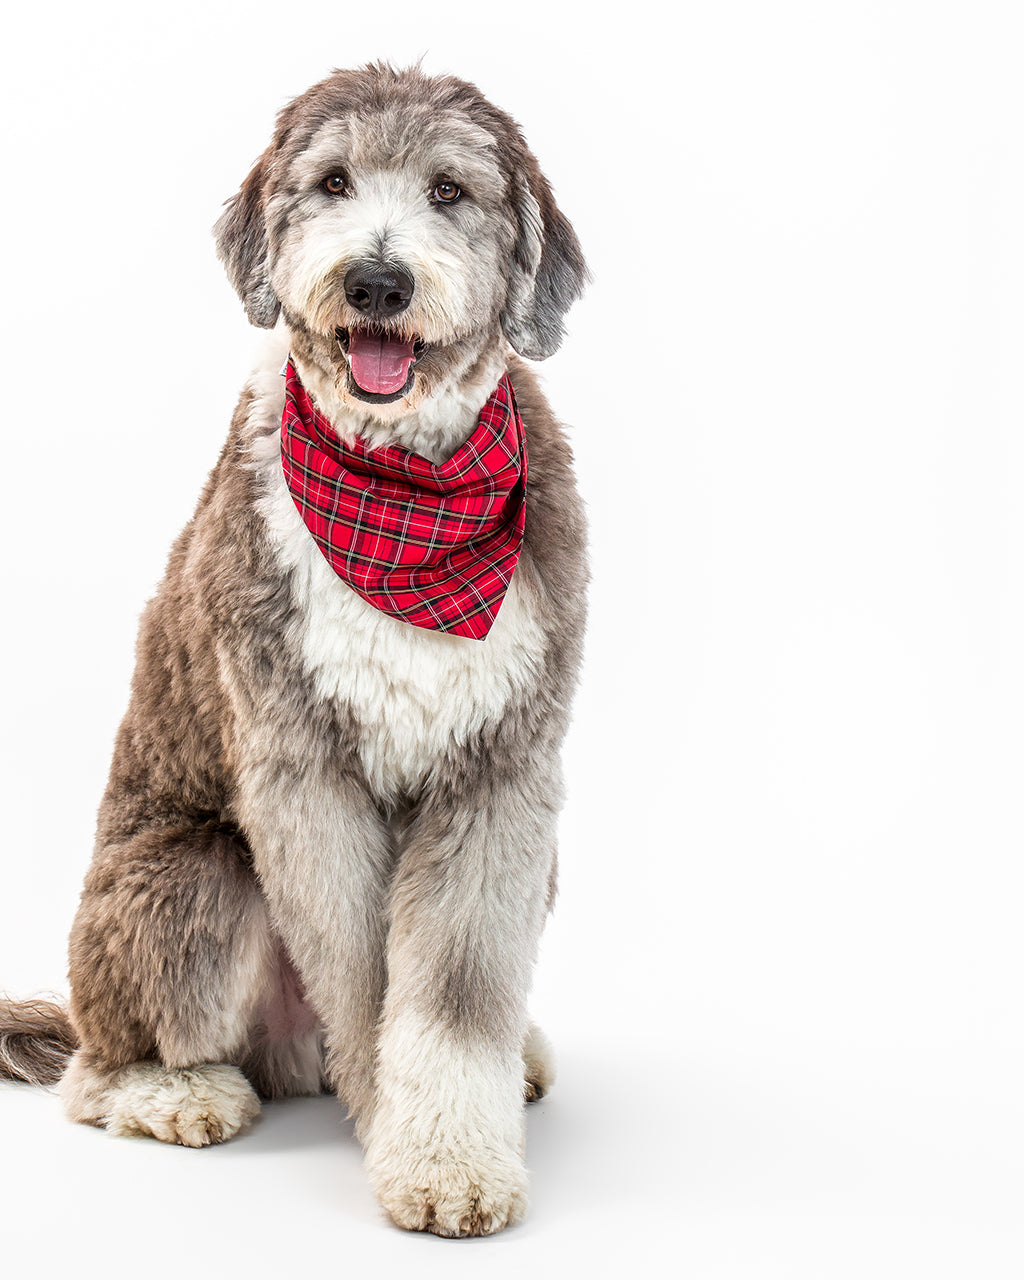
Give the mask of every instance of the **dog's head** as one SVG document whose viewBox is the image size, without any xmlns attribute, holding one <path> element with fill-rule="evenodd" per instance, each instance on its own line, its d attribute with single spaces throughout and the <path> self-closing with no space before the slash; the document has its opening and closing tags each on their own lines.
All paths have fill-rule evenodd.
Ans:
<svg viewBox="0 0 1024 1280">
<path fill-rule="evenodd" d="M 539 360 L 555 352 L 563 335 L 562 317 L 582 290 L 587 274 L 578 242 L 514 121 L 465 81 L 376 65 L 335 74 L 289 104 L 280 114 L 274 137 L 214 229 L 219 253 L 254 325 L 272 327 L 280 314 L 332 380 L 343 401 L 384 418 L 410 411 L 468 369 L 488 347 L 505 339 L 522 355 Z"/>
</svg>

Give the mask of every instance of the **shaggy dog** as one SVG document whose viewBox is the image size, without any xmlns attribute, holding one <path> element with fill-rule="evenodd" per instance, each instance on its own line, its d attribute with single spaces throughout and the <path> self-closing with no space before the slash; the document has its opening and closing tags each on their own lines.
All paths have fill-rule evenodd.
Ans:
<svg viewBox="0 0 1024 1280">
<path fill-rule="evenodd" d="M 118 735 L 93 858 L 70 939 L 70 1013 L 51 1005 L 5 1002 L 0 1011 L 0 1069 L 15 1079 L 54 1081 L 73 1120 L 196 1147 L 229 1139 L 256 1116 L 260 1099 L 334 1090 L 354 1115 L 370 1178 L 384 1208 L 399 1226 L 456 1237 L 496 1232 L 525 1211 L 524 1101 L 542 1095 L 553 1073 L 545 1041 L 528 1022 L 526 999 L 539 936 L 554 893 L 561 747 L 580 656 L 586 578 L 583 519 L 567 444 L 522 356 L 541 360 L 559 347 L 563 315 L 582 290 L 586 271 L 576 238 L 514 122 L 466 82 L 376 65 L 333 74 L 282 110 L 274 137 L 215 227 L 218 251 L 253 323 L 280 335 L 277 349 L 244 387 L 226 444 L 141 622 L 131 701 Z M 408 622 L 372 604 L 335 572 L 299 510 L 282 468 L 283 357 L 340 448 L 400 449 L 440 468 L 468 441 L 507 372 L 527 443 L 526 519 L 518 559 L 486 639 Z"/>
</svg>

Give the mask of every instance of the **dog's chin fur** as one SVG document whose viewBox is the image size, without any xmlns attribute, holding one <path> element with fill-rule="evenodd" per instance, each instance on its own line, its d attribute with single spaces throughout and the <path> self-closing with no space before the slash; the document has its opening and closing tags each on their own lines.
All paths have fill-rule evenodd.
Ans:
<svg viewBox="0 0 1024 1280">
<path fill-rule="evenodd" d="M 328 419 L 342 441 L 351 445 L 357 437 L 372 448 L 395 444 L 440 464 L 450 458 L 475 429 L 481 410 L 505 371 L 510 353 L 508 343 L 499 330 L 472 336 L 444 347 L 433 346 L 414 368 L 415 376 L 409 393 L 388 404 L 370 404 L 352 395 L 348 387 L 349 364 L 336 339 L 318 334 L 292 316 L 278 324 L 279 340 L 287 344 L 303 384 L 321 413 Z"/>
</svg>

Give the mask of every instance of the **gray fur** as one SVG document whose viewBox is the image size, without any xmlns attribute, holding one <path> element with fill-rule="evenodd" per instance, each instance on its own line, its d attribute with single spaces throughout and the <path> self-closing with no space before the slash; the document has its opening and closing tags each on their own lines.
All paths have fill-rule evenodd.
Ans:
<svg viewBox="0 0 1024 1280">
<path fill-rule="evenodd" d="M 232 283 L 242 300 L 251 323 L 259 327 L 272 328 L 280 313 L 280 305 L 269 280 L 269 248 L 266 222 L 263 211 L 263 165 L 258 163 L 245 180 L 236 196 L 231 199 L 215 227 L 215 236 L 218 253 Z"/>
<path fill-rule="evenodd" d="M 309 569 L 287 561 L 287 535 L 272 522 L 281 393 L 256 380 L 241 396 L 226 444 L 141 622 L 135 677 L 99 816 L 96 850 L 71 938 L 72 1021 L 80 1046 L 61 1088 L 73 1118 L 198 1146 L 239 1132 L 257 1105 L 245 1077 L 263 1097 L 318 1090 L 325 1079 L 356 1115 L 373 1183 L 396 1223 L 448 1235 L 487 1234 L 516 1219 L 525 1204 L 520 1107 L 551 1084 L 541 1036 L 527 1024 L 526 999 L 538 938 L 555 889 L 555 819 L 562 799 L 558 756 L 580 661 L 586 577 L 583 518 L 566 441 L 529 370 L 506 346 L 540 357 L 558 347 L 564 315 L 586 278 L 578 243 L 514 123 L 465 82 L 376 66 L 334 75 L 283 109 L 274 139 L 216 226 L 218 250 L 254 324 L 270 326 L 281 311 L 304 383 L 337 427 L 446 458 L 473 428 L 466 407 L 507 365 L 523 419 L 529 454 L 526 536 L 512 595 L 486 644 L 422 633 L 389 620 L 378 642 L 429 663 L 442 651 L 456 664 L 481 654 L 480 702 L 507 687 L 498 711 L 476 716 L 462 704 L 414 781 L 382 783 L 366 764 L 368 740 L 383 758 L 407 729 L 320 686 L 317 661 L 372 678 L 381 657 L 334 638 L 335 616 L 311 617 L 324 598 L 340 619 L 353 616 L 347 590 L 334 580 L 317 596 Z M 342 289 L 347 249 L 321 263 L 325 245 L 357 243 L 350 226 L 382 207 L 399 211 L 365 230 L 372 242 L 407 244 L 420 258 L 416 317 L 431 339 L 408 401 L 378 413 L 348 397 L 335 327 L 353 323 Z M 41 1079 L 74 1044 L 48 1016 L 34 1023 L 42 1066 L 7 1069 Z M 429 174 L 452 167 L 473 196 L 457 211 L 429 205 Z M 330 206 L 316 185 L 324 164 L 347 164 L 356 190 L 348 206 Z M 457 1080 L 476 1080 L 479 1097 L 452 1092 Z M 311 657 L 305 636 L 316 635 L 324 657 Z"/>
<path fill-rule="evenodd" d="M 550 188 L 534 162 L 524 164 L 524 169 L 513 182 L 518 225 L 508 297 L 502 319 L 504 333 L 518 353 L 530 359 L 546 359 L 558 349 L 564 335 L 563 317 L 571 304 L 580 297 L 589 277 L 575 233 L 555 204 Z"/>
</svg>

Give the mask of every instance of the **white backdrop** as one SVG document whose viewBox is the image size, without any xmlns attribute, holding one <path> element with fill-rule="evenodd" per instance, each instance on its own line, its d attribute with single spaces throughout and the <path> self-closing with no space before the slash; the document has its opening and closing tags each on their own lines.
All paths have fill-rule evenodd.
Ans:
<svg viewBox="0 0 1024 1280">
<path fill-rule="evenodd" d="M 217 265 L 208 228 L 267 140 L 276 109 L 331 68 L 381 57 L 466 76 L 518 118 L 582 240 L 596 277 L 543 381 L 573 433 L 592 525 L 594 577 L 588 658 L 568 754 L 570 797 L 563 824 L 562 891 L 538 968 L 534 1007 L 561 1052 L 561 1082 L 529 1120 L 535 1203 L 528 1223 L 494 1240 L 458 1244 L 404 1235 L 385 1226 L 362 1179 L 355 1142 L 328 1099 L 276 1105 L 243 1140 L 203 1153 L 120 1140 L 66 1123 L 50 1094 L 0 1086 L 5 1258 L 45 1245 L 44 1277 L 84 1255 L 87 1273 L 214 1276 L 235 1265 L 260 1277 L 327 1267 L 326 1274 L 559 1274 L 796 1277 L 1019 1276 L 1022 1270 L 1021 766 L 1024 762 L 1024 569 L 1022 25 L 1014 3 L 715 3 L 570 9 L 528 0 L 494 9 L 460 0 L 375 5 L 181 2 L 165 10 L 103 0 L 93 5 L 19 6 L 4 18 L 3 347 L 8 381 L 3 519 L 3 813 L 0 985 L 13 993 L 65 988 L 64 951 L 116 726 L 126 701 L 137 616 L 216 456 L 257 339 Z"/>
</svg>

